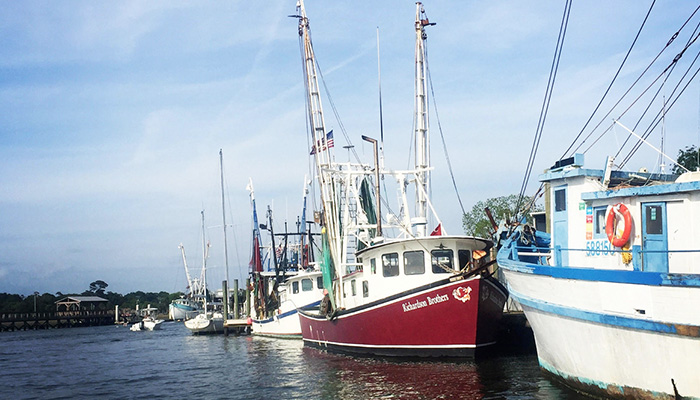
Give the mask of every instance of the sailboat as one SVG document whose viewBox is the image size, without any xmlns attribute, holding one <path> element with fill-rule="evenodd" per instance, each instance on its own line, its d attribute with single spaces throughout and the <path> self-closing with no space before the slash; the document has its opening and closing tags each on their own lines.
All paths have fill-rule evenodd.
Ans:
<svg viewBox="0 0 700 400">
<path fill-rule="evenodd" d="M 312 236 L 306 232 L 306 200 L 308 189 L 305 179 L 304 192 L 304 203 L 298 236 L 302 240 L 295 253 L 298 264 L 279 266 L 277 248 L 274 244 L 274 232 L 272 232 L 272 242 L 270 256 L 274 265 L 274 271 L 264 271 L 260 230 L 256 208 L 252 179 L 247 186 L 250 193 L 253 222 L 253 253 L 250 264 L 251 270 L 251 279 L 254 289 L 251 293 L 250 300 L 254 307 L 252 319 L 252 331 L 255 335 L 286 338 L 301 338 L 301 328 L 298 315 L 298 308 L 318 306 L 323 296 L 323 281 L 321 272 L 310 264 L 309 260 L 313 252 L 306 240 Z M 287 249 L 284 245 L 279 253 L 281 259 L 285 259 Z M 268 227 L 272 227 L 271 210 L 268 214 Z M 285 242 L 290 234 L 285 232 Z"/>
<path fill-rule="evenodd" d="M 206 265 L 207 261 L 209 244 L 206 240 L 204 210 L 201 211 L 202 223 L 202 234 L 203 256 L 203 287 L 204 291 L 203 304 L 203 312 L 199 314 L 194 318 L 185 321 L 185 326 L 194 334 L 224 333 L 224 316 L 219 312 L 213 311 L 209 311 L 208 307 L 207 292 L 206 269 Z"/>
<path fill-rule="evenodd" d="M 416 38 L 416 119 L 415 168 L 411 170 L 388 170 L 378 163 L 377 139 L 362 137 L 374 145 L 375 165 L 368 165 L 357 162 L 337 163 L 333 156 L 332 131 L 326 131 L 317 76 L 317 67 L 303 1 L 296 3 L 304 68 L 306 92 L 316 171 L 320 192 L 323 254 L 321 264 L 326 294 L 319 307 L 300 310 L 302 335 L 305 345 L 341 352 L 384 356 L 439 357 L 447 356 L 470 357 L 494 344 L 506 296 L 506 289 L 488 273 L 491 239 L 447 234 L 430 202 L 430 188 L 425 50 L 426 27 L 430 26 L 421 3 L 417 3 L 415 26 Z M 396 182 L 400 213 L 382 215 L 379 178 Z M 415 187 L 415 216 L 410 216 L 407 187 Z M 430 234 L 427 227 L 430 217 L 438 223 Z M 390 229 L 399 233 L 393 238 L 383 237 Z"/>
</svg>

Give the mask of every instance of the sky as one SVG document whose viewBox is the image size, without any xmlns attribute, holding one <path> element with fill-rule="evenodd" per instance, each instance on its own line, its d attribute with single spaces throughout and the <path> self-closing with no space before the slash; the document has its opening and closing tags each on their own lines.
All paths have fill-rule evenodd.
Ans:
<svg viewBox="0 0 700 400">
<path fill-rule="evenodd" d="M 293 229 L 301 211 L 303 179 L 308 172 L 307 118 L 296 20 L 295 1 L 240 2 L 126 1 L 21 2 L 0 0 L 0 184 L 0 293 L 81 293 L 96 279 L 109 283 L 107 291 L 184 291 L 187 283 L 178 244 L 184 244 L 193 276 L 201 270 L 201 210 L 205 210 L 205 231 L 211 243 L 208 278 L 216 287 L 225 278 L 219 162 L 219 149 L 223 151 L 231 279 L 245 279 L 251 246 L 251 211 L 246 184 L 252 178 L 261 219 L 268 204 L 274 209 L 275 230 Z M 565 3 L 535 1 L 424 1 L 427 16 L 438 25 L 428 27 L 429 66 L 438 115 L 461 200 L 468 212 L 478 200 L 519 193 L 542 105 Z M 386 166 L 407 168 L 413 119 L 414 1 L 306 1 L 306 7 L 318 62 L 341 122 L 336 121 L 324 91 L 327 128 L 340 132 L 342 124 L 363 161 L 372 162 L 372 150 L 359 136 L 379 136 L 377 30 L 380 36 L 381 82 Z M 537 175 L 558 160 L 594 110 L 630 46 L 652 1 L 574 1 L 549 109 L 528 194 L 537 188 Z M 609 97 L 616 100 L 698 6 L 692 1 L 658 0 L 619 80 L 622 84 Z M 460 208 L 450 177 L 432 105 L 433 202 L 448 233 L 462 233 Z M 665 119 L 665 152 L 675 159 L 679 149 L 699 142 L 700 89 L 695 81 Z M 605 156 L 616 150 L 626 133 L 616 128 L 586 153 L 586 167 L 602 169 Z M 627 167 L 658 170 L 658 154 L 645 145 Z M 336 132 L 336 159 L 343 159 L 345 139 Z M 686 65 L 697 53 L 698 42 L 682 58 Z M 658 148 L 661 142 L 660 128 L 648 138 Z M 680 36 L 675 45 L 686 43 L 689 33 Z"/>
</svg>

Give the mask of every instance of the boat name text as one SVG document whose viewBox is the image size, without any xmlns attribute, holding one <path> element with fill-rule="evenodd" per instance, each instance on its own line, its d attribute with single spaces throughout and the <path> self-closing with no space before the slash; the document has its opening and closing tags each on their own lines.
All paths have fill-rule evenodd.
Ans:
<svg viewBox="0 0 700 400">
<path fill-rule="evenodd" d="M 411 311 L 422 308 L 439 303 L 441 303 L 449 300 L 449 296 L 445 294 L 441 295 L 437 295 L 434 297 L 427 296 L 425 300 L 416 300 L 413 302 L 407 302 L 402 304 L 403 311 L 406 312 Z"/>
</svg>

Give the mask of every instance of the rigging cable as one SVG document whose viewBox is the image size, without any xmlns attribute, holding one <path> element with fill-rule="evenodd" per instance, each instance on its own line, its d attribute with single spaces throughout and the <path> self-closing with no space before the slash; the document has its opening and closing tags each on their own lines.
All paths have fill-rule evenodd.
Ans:
<svg viewBox="0 0 700 400">
<path fill-rule="evenodd" d="M 698 72 L 696 71 L 692 76 L 689 81 L 681 90 L 671 104 L 663 113 L 660 110 L 656 115 L 642 137 L 645 139 L 651 134 L 654 129 L 668 112 L 676 101 L 683 93 L 690 82 L 694 79 Z M 700 35 L 695 35 L 688 42 L 681 52 L 676 55 L 671 63 L 662 73 L 663 74 L 673 70 L 682 56 L 691 45 L 695 43 Z M 697 61 L 700 54 L 699 52 L 693 60 L 686 71 L 675 86 L 670 96 L 672 98 Z M 625 165 L 641 146 L 642 141 L 638 140 L 620 165 L 621 167 Z M 665 84 L 667 77 L 657 92 L 657 96 Z M 631 138 L 629 135 L 625 143 Z"/>
<path fill-rule="evenodd" d="M 548 109 L 552 94 L 562 50 L 567 28 L 572 2 L 571 0 L 567 0 L 564 12 L 562 19 L 554 56 L 550 69 L 550 73 L 548 83 L 539 118 L 527 166 L 514 212 L 517 217 L 521 205 L 522 204 L 527 186 L 534 163 L 542 133 Z"/>
<path fill-rule="evenodd" d="M 640 75 L 632 84 L 629 88 L 617 101 L 600 121 L 573 151 L 574 153 L 580 149 L 580 148 L 603 123 L 610 115 L 613 111 L 631 91 L 639 82 L 642 78 L 657 61 L 664 52 L 674 41 L 682 30 L 692 18 L 693 16 L 700 8 L 700 5 L 684 23 L 679 30 L 675 32 L 663 48 L 649 64 Z M 570 149 L 580 136 L 580 133 L 569 148 Z M 629 110 L 629 106 L 625 111 Z"/>
<path fill-rule="evenodd" d="M 672 109 L 676 102 L 686 90 L 691 82 L 693 81 L 700 71 L 698 67 L 688 81 L 683 87 L 675 98 L 667 107 L 665 110 L 666 114 Z M 651 133 L 662 120 L 663 116 L 660 111 L 654 119 L 645 133 L 642 138 L 646 140 Z M 640 140 L 633 149 L 623 161 L 621 167 L 625 165 L 639 148 L 643 142 Z M 680 86 L 683 80 L 679 81 L 679 82 L 671 95 L 672 97 L 675 92 Z M 700 53 L 697 54 L 693 62 L 694 64 L 700 55 Z M 683 79 L 691 71 L 689 70 L 684 74 Z"/>
<path fill-rule="evenodd" d="M 427 75 L 434 107 L 435 113 L 436 118 L 446 160 L 448 168 L 452 182 L 462 213 L 462 215 L 466 214 L 458 189 L 455 179 L 447 148 L 446 143 L 441 125 L 434 93 L 434 89 L 428 63 L 427 50 L 427 45 L 426 48 L 426 55 L 425 59 Z"/>
<path fill-rule="evenodd" d="M 678 59 L 676 59 L 665 69 L 663 73 L 658 76 L 642 93 L 618 118 L 619 120 L 642 96 L 647 91 L 659 80 L 664 73 L 668 72 L 659 88 L 652 98 L 644 111 L 638 119 L 632 130 L 635 131 L 644 118 L 663 88 L 664 88 L 669 77 L 676 67 Z M 635 153 L 641 144 L 639 140 L 625 159 L 620 165 L 620 168 L 624 166 L 632 155 Z M 627 137 L 620 147 L 614 157 L 617 158 L 632 137 L 632 134 L 628 134 Z M 584 152 L 588 152 L 612 127 L 612 123 Z M 700 27 L 698 23 L 686 44 L 686 48 L 691 44 L 691 40 L 696 40 L 692 38 Z M 692 66 L 695 62 L 694 60 L 679 82 L 683 80 Z M 669 43 L 675 39 L 680 31 L 678 31 L 671 39 Z M 649 133 L 645 133 L 645 138 L 648 137 Z M 675 56 L 679 59 L 679 55 Z M 606 115 L 610 115 L 611 111 Z"/>
<path fill-rule="evenodd" d="M 599 109 L 619 75 L 636 43 L 643 29 L 654 6 L 656 0 L 653 0 L 645 17 L 634 39 L 623 60 L 608 87 L 590 116 L 578 134 L 567 149 L 562 153 L 561 159 L 565 158 L 567 154 L 578 140 Z M 581 143 L 574 152 L 585 142 L 588 137 Z"/>
<path fill-rule="evenodd" d="M 318 69 L 318 73 L 321 78 L 325 92 L 326 92 L 327 99 L 335 116 L 340 128 L 343 135 L 348 145 L 352 146 L 350 149 L 354 156 L 357 163 L 361 163 L 359 156 L 356 151 L 348 135 L 346 130 L 333 101 L 327 86 L 320 66 L 317 60 L 316 65 Z"/>
</svg>

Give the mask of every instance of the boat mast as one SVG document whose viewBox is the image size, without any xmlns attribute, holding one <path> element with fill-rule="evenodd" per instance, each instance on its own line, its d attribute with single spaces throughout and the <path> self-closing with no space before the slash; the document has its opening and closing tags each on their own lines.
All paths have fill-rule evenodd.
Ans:
<svg viewBox="0 0 700 400">
<path fill-rule="evenodd" d="M 227 229 L 225 213 L 225 202 L 224 185 L 223 164 L 223 160 L 222 149 L 220 149 L 220 165 L 221 187 L 222 215 L 223 223 L 224 254 L 225 259 L 226 277 L 227 287 L 229 282 L 229 266 L 228 262 L 227 239 Z M 228 298 L 228 293 L 223 293 L 227 300 Z"/>
<path fill-rule="evenodd" d="M 207 294 L 206 271 L 206 261 L 208 254 L 208 249 L 209 245 L 206 241 L 205 227 L 204 210 L 201 211 L 202 221 L 202 229 L 203 251 L 203 274 L 204 308 L 205 316 L 207 312 Z"/>
<path fill-rule="evenodd" d="M 428 208 L 428 194 L 430 190 L 430 175 L 429 171 L 430 163 L 428 120 L 428 106 L 426 76 L 427 69 L 425 44 L 427 37 L 424 26 L 435 25 L 428 20 L 421 2 L 417 2 L 415 27 L 416 33 L 415 56 L 415 151 L 416 187 L 416 206 L 414 222 L 417 236 L 426 236 L 426 231 Z"/>
<path fill-rule="evenodd" d="M 297 8 L 299 23 L 299 33 L 304 53 L 304 73 L 310 124 L 315 148 L 315 158 L 323 207 L 323 222 L 329 245 L 330 255 L 336 269 L 342 269 L 340 256 L 342 252 L 342 241 L 340 237 L 339 220 L 339 212 L 335 202 L 337 198 L 334 184 L 330 170 L 332 159 L 331 147 L 326 146 L 326 131 L 317 76 L 317 68 L 309 28 L 309 22 L 305 12 L 303 0 L 299 0 Z"/>
<path fill-rule="evenodd" d="M 308 187 L 308 179 L 306 174 L 304 178 L 303 193 L 303 205 L 301 219 L 299 228 L 300 238 L 300 247 L 298 265 L 298 269 L 306 269 L 309 264 L 309 260 L 308 256 L 305 251 L 306 239 L 307 228 L 306 227 L 306 214 L 307 196 L 309 192 Z"/>
<path fill-rule="evenodd" d="M 194 289 L 191 277 L 189 272 L 186 258 L 184 245 L 182 243 L 178 246 L 181 251 L 182 256 L 186 274 L 187 279 L 188 283 L 188 288 L 190 289 L 190 293 L 194 295 Z"/>
</svg>

